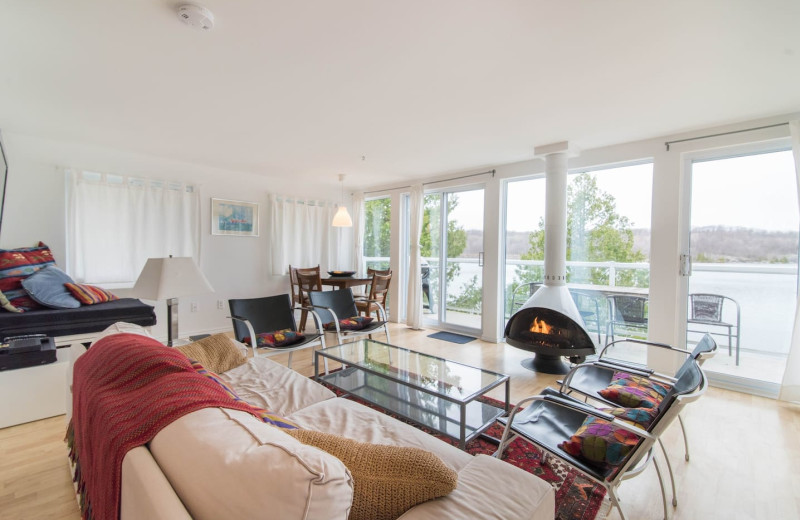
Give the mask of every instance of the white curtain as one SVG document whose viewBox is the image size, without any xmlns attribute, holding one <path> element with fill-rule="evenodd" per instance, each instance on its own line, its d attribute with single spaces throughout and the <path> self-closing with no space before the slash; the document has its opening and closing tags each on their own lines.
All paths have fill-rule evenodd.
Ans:
<svg viewBox="0 0 800 520">
<path fill-rule="evenodd" d="M 800 402 L 800 297 L 796 306 L 796 312 L 792 337 L 789 353 L 779 396 L 779 400 Z M 790 127 L 793 153 L 798 189 L 798 202 L 800 205 L 800 121 L 795 120 L 789 123 Z"/>
<path fill-rule="evenodd" d="M 423 184 L 415 184 L 411 189 L 409 208 L 410 215 L 409 260 L 409 274 L 407 300 L 407 325 L 413 329 L 417 330 L 421 329 L 422 317 L 421 263 L 420 250 L 420 243 L 423 214 Z"/>
<path fill-rule="evenodd" d="M 335 210 L 334 204 L 326 201 L 305 200 L 271 194 L 270 198 L 271 214 L 270 224 L 271 234 L 270 252 L 273 275 L 287 275 L 289 265 L 297 267 L 312 267 L 320 265 L 322 272 L 337 269 L 343 269 L 339 255 L 343 250 L 342 228 L 336 228 L 331 225 Z"/>
<path fill-rule="evenodd" d="M 186 256 L 197 258 L 199 238 L 199 195 L 195 187 L 173 182 L 132 178 L 117 175 L 89 172 L 67 171 L 70 180 L 67 208 L 67 227 L 68 271 L 77 282 L 109 285 L 134 283 L 147 259 L 151 257 Z"/>
<path fill-rule="evenodd" d="M 354 225 L 353 230 L 353 241 L 354 245 L 353 252 L 353 257 L 355 261 L 354 269 L 358 272 L 358 276 L 366 275 L 366 271 L 364 268 L 363 241 L 365 228 L 364 197 L 363 192 L 356 192 L 353 197 L 353 221 Z"/>
</svg>

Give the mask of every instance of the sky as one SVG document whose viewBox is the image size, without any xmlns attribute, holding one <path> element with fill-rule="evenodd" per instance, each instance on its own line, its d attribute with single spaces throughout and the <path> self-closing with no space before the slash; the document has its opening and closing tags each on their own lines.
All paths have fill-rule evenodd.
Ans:
<svg viewBox="0 0 800 520">
<path fill-rule="evenodd" d="M 694 163 L 692 175 L 692 228 L 712 225 L 753 228 L 777 231 L 798 231 L 800 220 L 793 158 L 790 151 L 779 152 Z M 652 181 L 652 164 L 648 163 L 589 172 L 595 178 L 600 189 L 615 196 L 618 213 L 628 217 L 634 228 L 650 228 Z M 537 229 L 539 220 L 544 214 L 544 178 L 508 182 L 508 208 L 507 229 L 511 231 L 529 231 Z M 482 228 L 483 208 L 482 192 L 459 192 L 459 203 L 452 215 L 466 229 L 478 229 Z"/>
</svg>

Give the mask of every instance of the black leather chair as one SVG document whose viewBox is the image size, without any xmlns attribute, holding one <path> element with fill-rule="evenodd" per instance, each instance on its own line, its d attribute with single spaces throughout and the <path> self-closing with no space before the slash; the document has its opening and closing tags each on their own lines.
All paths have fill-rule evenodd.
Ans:
<svg viewBox="0 0 800 520">
<path fill-rule="evenodd" d="M 337 335 L 338 344 L 342 344 L 346 338 L 367 335 L 371 338 L 373 334 L 382 330 L 386 336 L 386 343 L 391 342 L 385 314 L 382 306 L 378 305 L 380 319 L 373 321 L 363 329 L 355 330 L 341 330 L 340 321 L 347 318 L 359 316 L 354 297 L 351 288 L 330 291 L 313 291 L 308 293 L 312 308 L 316 313 L 323 324 L 333 323 L 335 330 L 328 331 Z M 320 326 L 318 330 L 324 330 Z"/>
<path fill-rule="evenodd" d="M 592 399 L 606 406 L 615 407 L 619 405 L 602 397 L 598 392 L 608 386 L 612 379 L 614 372 L 623 371 L 636 375 L 649 378 L 653 377 L 672 385 L 681 378 L 695 361 L 699 366 L 707 359 L 713 356 L 717 350 L 717 344 L 710 335 L 706 334 L 691 353 L 685 350 L 677 349 L 666 344 L 632 339 L 618 340 L 608 345 L 602 350 L 598 359 L 579 370 L 571 372 L 561 383 L 560 391 L 564 394 L 580 394 L 586 399 Z M 669 376 L 657 373 L 645 366 L 626 362 L 605 357 L 606 352 L 615 344 L 626 342 L 668 350 L 687 357 L 675 376 Z M 682 416 L 678 414 L 678 419 L 684 440 L 686 461 L 690 459 L 688 440 Z M 673 490 L 675 496 L 675 484 L 671 464 L 663 445 L 659 440 L 667 465 Z"/>
<path fill-rule="evenodd" d="M 617 496 L 616 490 L 622 481 L 640 474 L 652 459 L 660 482 L 665 520 L 668 516 L 664 484 L 658 463 L 654 456 L 654 447 L 659 438 L 685 405 L 698 399 L 706 390 L 708 383 L 697 362 L 690 356 L 685 369 L 656 409 L 656 415 L 646 429 L 642 429 L 552 388 L 548 388 L 540 395 L 527 398 L 519 402 L 508 417 L 497 419 L 506 426 L 499 447 L 493 456 L 500 458 L 508 445 L 518 437 L 543 449 L 545 453 L 559 458 L 605 488 L 613 505 L 619 510 L 622 520 L 626 518 Z M 558 446 L 568 440 L 581 426 L 586 418 L 591 416 L 609 422 L 615 427 L 633 433 L 640 440 L 616 466 L 599 465 L 568 453 Z M 567 377 L 594 364 L 587 364 L 575 366 Z M 673 505 L 676 503 L 673 486 Z"/>
<path fill-rule="evenodd" d="M 258 347 L 256 338 L 258 334 L 278 331 L 288 329 L 297 333 L 297 328 L 290 294 L 246 299 L 229 299 L 229 306 L 236 340 L 250 345 L 253 351 L 253 355 L 257 357 L 259 351 L 265 351 L 270 352 L 265 356 L 270 356 L 285 352 L 289 352 L 288 367 L 291 369 L 292 353 L 298 350 L 318 346 L 325 348 L 325 338 L 323 333 L 319 332 L 305 335 L 304 339 L 300 342 L 282 347 Z M 312 309 L 306 308 L 307 313 L 311 314 L 317 324 L 318 331 L 322 329 L 319 317 Z M 250 338 L 250 342 L 245 342 L 245 338 Z"/>
</svg>

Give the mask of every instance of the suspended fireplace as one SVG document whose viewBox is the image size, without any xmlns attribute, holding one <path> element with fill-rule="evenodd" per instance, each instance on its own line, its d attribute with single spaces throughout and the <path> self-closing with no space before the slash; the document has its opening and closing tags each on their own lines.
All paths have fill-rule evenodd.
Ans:
<svg viewBox="0 0 800 520">
<path fill-rule="evenodd" d="M 564 142 L 536 148 L 535 155 L 545 157 L 546 166 L 545 238 L 544 283 L 509 320 L 505 329 L 506 342 L 515 347 L 535 353 L 534 358 L 523 360 L 522 365 L 534 371 L 553 374 L 566 374 L 569 367 L 562 361 L 562 357 L 567 357 L 574 362 L 582 362 L 587 355 L 595 354 L 595 345 L 588 332 L 579 311 L 566 286 L 567 190 L 567 158 L 568 142 Z"/>
</svg>

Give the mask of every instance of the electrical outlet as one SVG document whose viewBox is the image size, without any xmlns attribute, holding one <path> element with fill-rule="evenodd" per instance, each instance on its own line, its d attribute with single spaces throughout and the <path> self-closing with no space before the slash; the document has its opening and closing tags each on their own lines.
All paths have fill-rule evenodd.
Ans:
<svg viewBox="0 0 800 520">
<path fill-rule="evenodd" d="M 217 306 L 218 310 L 224 310 L 224 301 L 222 300 L 218 300 L 217 302 Z"/>
<path fill-rule="evenodd" d="M 193 313 L 198 311 L 198 305 L 196 302 L 192 302 L 190 308 L 191 312 L 193 312 Z"/>
</svg>

